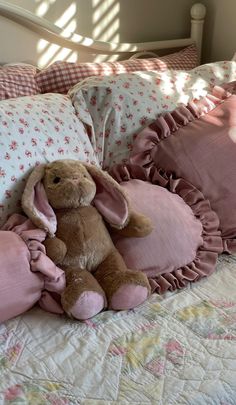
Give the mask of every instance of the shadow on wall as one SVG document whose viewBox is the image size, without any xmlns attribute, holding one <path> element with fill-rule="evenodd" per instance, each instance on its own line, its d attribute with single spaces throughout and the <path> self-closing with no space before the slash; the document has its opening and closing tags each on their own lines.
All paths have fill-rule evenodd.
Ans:
<svg viewBox="0 0 236 405">
<path fill-rule="evenodd" d="M 49 64 L 58 59 L 61 59 L 73 62 L 77 61 L 77 53 L 69 49 L 60 47 L 60 46 L 55 44 L 51 44 L 44 39 L 40 39 L 37 45 L 38 61 L 38 66 L 43 67 Z M 63 35 L 67 35 L 76 31 L 77 25 L 76 13 L 77 9 L 76 3 L 72 2 L 63 12 L 62 14 L 53 21 L 56 25 L 63 29 Z M 55 0 L 43 1 L 37 2 L 37 6 L 35 10 L 35 14 L 40 17 L 48 19 L 48 13 L 52 14 L 54 10 L 57 10 L 57 1 Z"/>
<path fill-rule="evenodd" d="M 119 42 L 119 30 L 120 26 L 119 17 L 120 6 L 118 0 L 92 0 L 87 2 L 69 1 L 63 1 L 63 8 L 61 0 L 35 0 L 35 4 L 34 11 L 37 16 L 42 17 L 51 21 L 63 30 L 62 35 L 68 38 L 77 31 L 84 32 L 84 25 L 86 22 L 86 32 L 90 31 L 93 39 L 114 42 Z M 44 67 L 57 60 L 63 60 L 71 62 L 76 62 L 78 58 L 78 52 L 60 46 L 56 44 L 52 44 L 44 39 L 40 39 L 37 45 L 38 63 L 38 67 Z M 106 60 L 108 56 L 99 55 L 92 59 L 96 62 L 100 62 Z M 78 25 L 80 28 L 78 31 Z"/>
<path fill-rule="evenodd" d="M 207 8 L 207 12 L 205 24 L 203 47 L 203 62 L 213 62 L 223 60 L 230 60 L 233 56 L 235 52 L 235 48 L 236 26 L 235 22 L 236 8 L 236 0 L 230 0 L 224 1 L 220 0 L 201 0 Z"/>
<path fill-rule="evenodd" d="M 203 41 L 202 56 L 202 63 L 208 63 L 212 61 L 212 53 L 213 37 L 213 33 L 215 29 L 216 6 L 213 1 L 209 3 L 208 0 L 203 0 L 202 3 L 207 7 L 207 11 L 205 20 L 204 25 Z"/>
<path fill-rule="evenodd" d="M 173 0 L 150 0 L 146 1 L 140 0 L 73 0 L 34 0 L 34 10 L 37 15 L 45 18 L 54 23 L 63 29 L 65 35 L 70 32 L 75 33 L 76 31 L 85 36 L 91 37 L 95 40 L 105 41 L 117 43 L 122 42 L 127 42 L 129 43 L 182 38 L 189 37 L 190 33 L 190 8 L 197 0 L 178 0 L 178 2 L 173 2 Z M 78 60 L 78 53 L 56 45 L 51 45 L 46 40 L 41 40 L 38 45 L 38 50 L 39 57 L 38 64 L 41 68 L 58 59 L 74 62 Z M 118 60 L 118 55 L 107 56 L 105 55 L 94 55 L 92 60 L 96 62 L 100 62 L 108 60 Z M 82 56 L 80 51 L 79 57 L 82 61 Z"/>
<path fill-rule="evenodd" d="M 77 33 L 97 40 L 113 42 L 141 42 L 189 37 L 190 31 L 190 9 L 195 0 L 180 0 L 176 1 L 170 0 L 149 0 L 145 1 L 140 0 L 43 0 L 9 0 L 9 2 L 28 10 L 60 27 L 64 36 L 70 38 Z M 19 60 L 36 64 L 41 68 L 47 66 L 57 60 L 63 60 L 72 62 L 81 61 L 94 61 L 98 62 L 118 59 L 118 55 L 107 56 L 91 54 L 88 58 L 88 53 L 75 49 L 71 50 L 62 42 L 54 43 L 55 39 L 46 34 L 39 40 L 38 34 L 32 32 L 30 38 L 28 29 L 2 18 L 0 24 L 7 34 L 11 32 L 7 45 L 3 43 L 2 52 L 2 61 L 15 62 Z M 25 50 L 19 49 L 14 41 L 17 36 L 20 42 L 25 43 Z M 78 43 L 86 42 L 86 38 L 78 41 Z"/>
</svg>

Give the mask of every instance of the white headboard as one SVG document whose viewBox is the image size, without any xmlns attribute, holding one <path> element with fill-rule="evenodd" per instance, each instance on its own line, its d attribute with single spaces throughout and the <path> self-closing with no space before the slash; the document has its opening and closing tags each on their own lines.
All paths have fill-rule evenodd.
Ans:
<svg viewBox="0 0 236 405">
<path fill-rule="evenodd" d="M 0 0 L 0 18 L 1 34 L 0 39 L 1 47 L 1 63 L 25 62 L 37 64 L 41 67 L 45 67 L 51 62 L 50 58 L 36 60 L 35 52 L 36 46 L 58 47 L 57 60 L 63 60 L 65 54 L 68 50 L 77 55 L 76 60 L 83 62 L 86 61 L 93 61 L 95 55 L 106 55 L 105 60 L 124 59 L 138 53 L 138 55 L 146 54 L 151 51 L 155 54 L 157 50 L 180 48 L 196 43 L 200 60 L 204 19 L 206 11 L 205 6 L 200 3 L 193 4 L 190 12 L 191 16 L 191 30 L 189 38 L 171 40 L 147 42 L 141 43 L 116 43 L 99 41 L 66 31 L 49 21 L 33 14 L 33 13 L 13 4 Z M 4 29 L 8 28 L 9 34 L 9 24 L 11 24 L 10 32 L 12 34 L 6 38 L 4 35 Z M 65 50 L 63 55 L 63 49 Z"/>
</svg>

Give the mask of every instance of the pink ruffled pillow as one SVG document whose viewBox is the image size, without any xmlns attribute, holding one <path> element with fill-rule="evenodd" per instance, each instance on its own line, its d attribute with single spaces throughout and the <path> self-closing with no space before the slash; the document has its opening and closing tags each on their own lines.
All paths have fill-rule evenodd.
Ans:
<svg viewBox="0 0 236 405">
<path fill-rule="evenodd" d="M 144 238 L 125 238 L 113 233 L 112 238 L 117 248 L 120 252 L 129 268 L 145 271 L 149 278 L 153 290 L 162 293 L 166 291 L 184 287 L 188 282 L 192 282 L 209 275 L 214 271 L 218 254 L 222 252 L 222 243 L 220 233 L 218 229 L 219 223 L 218 217 L 211 209 L 209 203 L 198 190 L 189 183 L 180 178 L 175 180 L 164 173 L 159 172 L 154 168 L 150 171 L 141 168 L 134 165 L 117 165 L 112 169 L 111 174 L 125 189 L 128 194 L 135 209 L 151 218 L 155 230 L 148 236 Z"/>
<path fill-rule="evenodd" d="M 60 304 L 60 295 L 65 287 L 65 277 L 64 272 L 60 269 L 46 256 L 44 247 L 41 242 L 46 238 L 46 232 L 37 228 L 25 217 L 18 214 L 13 214 L 0 231 L 0 298 L 0 323 L 25 312 L 38 302 L 43 309 L 55 313 L 62 313 L 64 312 Z"/>
<path fill-rule="evenodd" d="M 202 192 L 205 198 L 209 199 L 212 209 L 218 214 L 225 252 L 236 253 L 236 146 L 236 81 L 221 87 L 215 87 L 212 92 L 203 99 L 191 103 L 185 107 L 179 107 L 171 113 L 167 113 L 161 116 L 153 123 L 139 134 L 136 140 L 130 161 L 144 167 L 154 167 L 168 172 L 187 180 Z"/>
</svg>

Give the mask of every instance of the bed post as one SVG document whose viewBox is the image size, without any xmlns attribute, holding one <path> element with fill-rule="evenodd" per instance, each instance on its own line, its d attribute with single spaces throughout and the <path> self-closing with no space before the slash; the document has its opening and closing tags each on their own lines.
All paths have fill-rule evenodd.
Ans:
<svg viewBox="0 0 236 405">
<path fill-rule="evenodd" d="M 201 60 L 202 42 L 203 30 L 204 20 L 206 12 L 206 8 L 203 4 L 199 3 L 195 3 L 191 8 L 191 39 L 195 41 L 197 47 L 198 53 L 198 58 L 199 64 Z"/>
</svg>

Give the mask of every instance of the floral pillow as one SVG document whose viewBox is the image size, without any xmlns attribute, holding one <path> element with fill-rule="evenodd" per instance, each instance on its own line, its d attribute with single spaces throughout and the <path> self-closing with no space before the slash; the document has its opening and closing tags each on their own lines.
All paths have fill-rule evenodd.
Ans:
<svg viewBox="0 0 236 405">
<path fill-rule="evenodd" d="M 96 163 L 96 159 L 84 126 L 76 115 L 70 100 L 67 96 L 58 94 L 49 94 L 5 100 L 0 103 L 0 213 L 0 225 L 4 223 L 9 214 L 20 211 L 20 206 L 21 194 L 24 188 L 25 180 L 31 169 L 37 164 L 45 162 L 49 162 L 57 159 L 70 158 Z"/>
<path fill-rule="evenodd" d="M 202 98 L 214 84 L 220 84 L 226 81 L 236 80 L 236 62 L 219 62 L 200 66 L 188 72 L 181 71 L 145 72 L 127 73 L 105 77 L 90 78 L 72 88 L 69 94 L 79 117 L 89 130 L 91 142 L 100 165 L 105 168 L 111 168 L 114 164 L 127 161 L 137 135 L 139 131 L 165 112 L 172 111 L 179 105 L 186 105 L 190 100 Z"/>
</svg>

